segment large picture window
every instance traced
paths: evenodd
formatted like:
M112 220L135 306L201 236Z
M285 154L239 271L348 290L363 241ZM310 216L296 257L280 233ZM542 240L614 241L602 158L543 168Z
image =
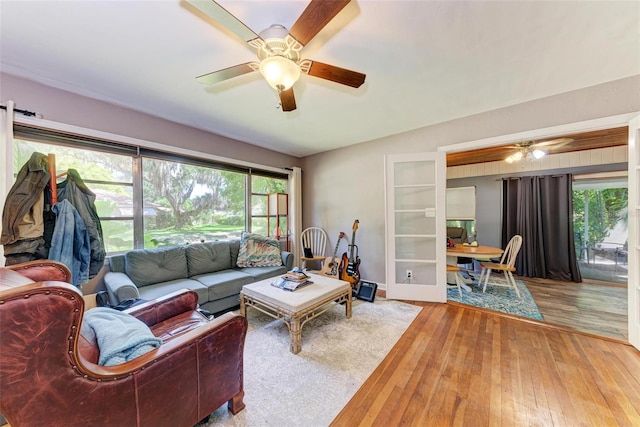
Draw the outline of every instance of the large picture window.
M256 170L165 153L114 144L110 151L110 143L89 139L84 143L81 137L51 133L50 140L47 131L17 128L13 146L13 169L15 173L28 161L32 153L54 154L57 174L62 175L69 169L76 169L89 188L96 194L96 208L101 221L107 254L128 250L240 237L244 230L266 235L266 195L271 192L287 193L287 175Z

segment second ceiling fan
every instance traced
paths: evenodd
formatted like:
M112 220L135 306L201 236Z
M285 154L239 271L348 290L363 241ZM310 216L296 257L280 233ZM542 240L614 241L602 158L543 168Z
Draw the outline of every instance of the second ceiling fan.
M302 59L300 54L303 47L343 9L352 0L312 0L289 31L283 25L273 25L257 34L216 2L212 0L186 0L191 4L227 28L257 50L258 61L252 61L202 75L196 78L200 83L210 85L255 71L259 71L273 88L278 92L283 111L292 111L296 109L296 105L293 86L302 73L352 87L357 88L364 84L365 74L307 59Z
M541 142L531 141L527 141L504 147L506 149L515 149L515 152L504 159L508 163L512 163L524 160L532 161L540 159L549 153L547 151L554 151L572 142L574 138L558 138L556 139Z

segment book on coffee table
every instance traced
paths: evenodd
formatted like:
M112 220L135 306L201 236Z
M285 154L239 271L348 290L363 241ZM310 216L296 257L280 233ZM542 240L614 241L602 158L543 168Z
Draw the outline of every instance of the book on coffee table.
M308 285L314 283L310 280L296 281L288 280L282 277L274 280L271 284L272 286L288 291L294 291Z
M309 276L303 272L300 272L290 271L280 277L286 280L290 281L299 282L303 282L309 279Z

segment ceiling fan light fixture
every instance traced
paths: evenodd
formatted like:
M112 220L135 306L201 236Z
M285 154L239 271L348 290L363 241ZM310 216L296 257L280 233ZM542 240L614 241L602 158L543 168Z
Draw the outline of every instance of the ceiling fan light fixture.
M533 149L529 146L523 146L520 150L506 158L504 162L510 163L517 162L524 159L531 161L540 159L546 155L546 152L538 149Z
M534 150L533 149L532 155L535 159L539 159L545 156L547 154L543 151L538 149Z
M261 60L259 68L260 72L271 86L279 92L285 91L291 88L299 78L301 73L300 67L294 62L283 56L276 55Z
M523 158L523 155L521 151L518 151L505 159L505 160L507 163L511 163L519 161Z

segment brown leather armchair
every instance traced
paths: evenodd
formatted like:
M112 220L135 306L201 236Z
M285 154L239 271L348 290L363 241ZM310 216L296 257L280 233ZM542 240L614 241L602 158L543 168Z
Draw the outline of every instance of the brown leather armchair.
M193 426L225 403L234 415L243 409L243 353L247 324L245 317L229 313L210 321L196 311L198 297L195 292L184 290L131 308L127 311L148 325L156 337L162 338L163 343L159 348L121 365L107 367L97 365L99 349L79 333L84 311L84 299L75 287L64 282L43 280L44 262L35 261L42 271L32 276L40 280L33 281L29 272L18 265L0 269L0 410L12 427L46 425L83 426ZM52 269L49 277L62 278Z

